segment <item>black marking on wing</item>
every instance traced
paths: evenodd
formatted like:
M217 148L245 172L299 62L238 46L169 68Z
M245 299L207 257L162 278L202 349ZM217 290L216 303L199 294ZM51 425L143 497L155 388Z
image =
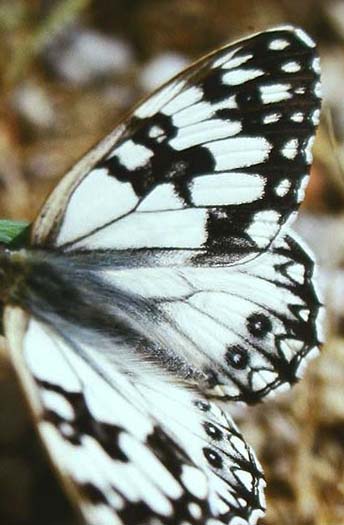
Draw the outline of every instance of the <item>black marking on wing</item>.
M139 199L138 205L129 209L123 216L134 213L147 196L162 183L170 183L184 208L204 207L207 211L204 242L193 250L192 260L195 265L207 265L213 257L215 264L225 265L263 253L299 205L311 158L311 139L314 135L320 105L318 60L315 48L300 31L289 28L265 32L236 44L221 49L196 63L167 84L141 105L125 123L125 130L113 148L95 165L95 169L104 168L110 176L123 183L129 183ZM234 202L197 204L194 198L193 181L205 175L216 175L227 174L229 186L240 187L242 174L256 176L261 182L261 192ZM89 237L121 219L120 215L63 244L62 249L73 249L73 244L83 241L86 245ZM195 90L183 108L165 110L172 103L190 90ZM271 41L285 39L289 45L284 49L270 49ZM195 135L183 145L183 133L192 130ZM282 70L286 63L296 64L296 70ZM148 152L147 158L141 159L136 150ZM220 157L227 154L232 158L223 164ZM228 64L236 60L238 64L226 69L226 55ZM127 148L128 156L119 154L123 145ZM158 97L163 101L155 107L151 102ZM228 81L226 75L237 74L237 79ZM186 109L189 113L181 123L180 116ZM288 181L289 188L280 190L284 181ZM274 211L270 217L263 214L268 211ZM141 249L155 249L148 244ZM165 249L170 247L166 236ZM49 242L58 234L54 231ZM239 141L230 146L231 139ZM134 166L131 160L138 155ZM219 136L218 124L223 128ZM188 230L188 224L183 224L183 229ZM132 248L128 238L128 249Z
M246 320L246 324L241 333L237 333L238 343L227 348L226 361L230 368L221 366L219 372L212 370L210 384L227 383L220 378L227 375L237 390L237 394L224 396L232 400L243 400L249 404L256 403L281 386L287 384L292 385L300 379L308 354L312 357L312 352L317 352L322 343L321 326L320 319L322 312L322 304L319 298L314 282L314 262L309 255L292 236L288 235L280 242L275 242L272 247L272 254L284 257L284 263L275 263L274 268L276 272L277 279L270 282L276 287L293 294L292 302L287 304L285 312L278 312L271 304L270 308L268 302L259 304L253 293L251 297L252 305L257 304L253 313ZM302 283L293 277L292 269L298 264L304 271L304 277ZM254 376L258 372L266 381L266 385L259 388L254 384ZM283 324L283 332L274 327L274 318ZM250 274L252 270L243 268L242 278ZM266 341L268 335L273 338L273 343ZM259 365L258 356L262 357Z
M206 401L196 397L194 401L195 410L199 412L204 420L203 429L190 428L190 434L204 433L203 454L209 469L209 492L207 497L197 497L198 488L191 489L183 483L183 474L185 466L196 468L187 451L178 444L157 422L152 431L146 438L145 445L164 466L183 489L179 497L169 499L173 509L168 515L161 515L142 500L133 501L123 492L122 483L116 484L115 472L103 473L105 479L112 479L112 485L106 494L103 486L96 483L94 479L87 479L88 474L87 455L84 459L85 465L79 465L79 469L85 468L85 473L76 471L72 457L63 458L63 473L69 477L75 485L80 497L78 504L87 521L94 523L90 509L94 511L105 507L113 510L124 525L164 524L171 525L179 525L185 522L195 525L207 524L207 519L214 518L225 524L231 523L234 518L239 517L251 523L251 512L259 512L261 516L265 508L262 493L264 483L262 473L254 455L235 426L227 419L219 418L215 409ZM90 437L110 459L115 461L111 467L116 470L116 464L128 465L128 473L132 459L128 457L120 447L121 437L128 433L125 428L96 419L89 409L82 392L67 392L62 386L35 378L43 403L42 423L53 427L60 437L72 445L69 455L78 454L80 449L87 448L87 441ZM43 404L47 393L54 393L72 408L73 417L66 417L53 408ZM212 488L212 476L218 477L221 482ZM216 497L221 499L221 512L216 511ZM116 509L113 505L115 493L121 502ZM159 479L154 481L159 487ZM93 468L97 469L96 463Z

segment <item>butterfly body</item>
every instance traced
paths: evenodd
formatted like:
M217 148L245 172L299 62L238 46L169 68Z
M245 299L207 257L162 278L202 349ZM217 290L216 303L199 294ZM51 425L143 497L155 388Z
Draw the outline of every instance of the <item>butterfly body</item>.
M319 65L313 41L301 30L290 27L267 31L209 54L152 95L71 170L48 200L32 227L30 243L19 251L3 250L0 255L3 287L0 294L6 306L4 324L13 362L26 389L41 436L64 483L88 524L96 525L254 524L264 511L263 476L259 464L224 407L224 401L256 402L298 379L308 358L316 353L321 337L319 333L320 303L314 281L314 263L311 255L290 228L307 182L312 143L319 112Z

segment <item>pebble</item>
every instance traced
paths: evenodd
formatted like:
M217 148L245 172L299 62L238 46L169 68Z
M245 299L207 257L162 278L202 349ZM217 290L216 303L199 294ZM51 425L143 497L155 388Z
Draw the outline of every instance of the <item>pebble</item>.
M184 69L188 65L188 61L186 57L178 53L170 52L165 52L155 56L150 61L145 64L139 77L139 83L145 91L149 92L159 87L163 83L171 78Z
M64 33L57 38L51 46L47 49L46 58L53 69L63 80L79 87L90 83L104 76L110 76L114 74L123 74L133 66L134 60L132 49L127 42L117 37L110 37L89 29L74 29Z

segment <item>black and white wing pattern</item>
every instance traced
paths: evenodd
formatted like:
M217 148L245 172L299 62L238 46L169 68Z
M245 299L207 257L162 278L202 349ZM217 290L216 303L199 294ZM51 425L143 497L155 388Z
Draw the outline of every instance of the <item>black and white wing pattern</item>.
M319 319L321 307L314 283L314 261L289 227L303 196L311 159L311 149L320 109L319 61L313 41L300 29L289 27L270 30L223 48L203 58L152 95L69 172L45 204L32 229L31 246L13 259L13 271L25 267L24 277L16 280L5 314L5 328L16 367L28 392L43 442L89 525L234 525L255 524L264 509L262 473L253 453L214 397L255 402L298 378L306 360L319 346Z
M255 524L265 509L263 490L265 484L260 465L230 417L200 394L181 386L155 371L144 370L139 374L125 375L104 358L101 348L88 347L80 342L69 344L48 327L34 319L27 320L22 312L15 309L6 309L6 323L9 339L18 373L28 391L42 440L48 445L51 458L87 523L91 525L161 525L188 524L192 525Z
M315 127L318 123L320 102L319 61L313 41L300 29L284 28L265 32L221 49L199 61L164 86L139 106L127 120L83 159L65 178L44 207L34 229L33 242L38 245L49 243L64 250L119 250L142 257L145 253L159 265L177 264L223 266L254 257L265 250L298 208L308 176Z
M226 268L135 268L117 271L105 268L106 282L134 296L142 291L150 305L150 310L159 312L159 328L151 327L152 341L158 341L167 351L158 355L165 368L185 376L190 381L195 381L211 395L254 403L278 389L284 389L297 381L302 375L307 360L317 355L322 339L322 308L314 282L314 262L308 250L293 232L289 231L285 236L276 239L264 255L251 261ZM178 343L169 346L168 340Z
M108 296L126 294L122 310L130 311L129 332L137 331L145 341L137 345L135 355L142 359L154 359L165 369L218 395L255 402L282 385L295 382L304 356L312 353L320 342L316 325L320 306L313 283L313 261L289 232L289 225L304 195L320 103L319 61L313 41L300 29L284 28L264 32L205 57L159 90L135 110L132 116L67 175L45 206L33 229L33 245L52 247L69 260L94 267L102 290Z

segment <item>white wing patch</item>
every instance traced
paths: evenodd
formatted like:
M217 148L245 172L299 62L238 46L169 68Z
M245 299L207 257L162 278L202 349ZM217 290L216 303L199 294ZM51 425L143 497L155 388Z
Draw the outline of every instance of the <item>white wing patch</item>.
M178 196L174 185L170 183L165 183L158 186L143 200L141 202L137 208L137 212L161 211L168 210L176 210L184 208L184 203L182 198Z
M288 40L280 38L274 38L269 44L269 48L272 50L279 51L283 50L289 46L290 44L288 41Z
M258 69L254 69L250 70L251 69L241 70L240 69L236 71L231 71L223 75L223 81L224 83L232 86L239 85L248 81L259 77L264 75L264 71Z
M251 237L255 238L258 246L263 248L266 244L268 239L272 237L280 216L278 212L273 210L265 210L257 213L256 216L256 221L250 225L247 230L247 234Z
M288 73L295 73L301 70L301 65L299 62L293 61L289 61L282 65L281 68L284 71Z
M221 101L212 103L204 101L194 104L190 107L178 112L172 116L173 125L181 129L192 125L196 123L207 121L217 114L215 112L225 109L238 109L238 104L236 103L235 96L233 95ZM227 126L231 124L231 122L227 122Z
M282 150L282 154L287 158L291 160L295 158L297 156L299 149L299 144L297 139L293 138L288 141L284 146Z
M270 104L279 102L287 100L293 97L290 91L292 87L291 84L286 84L270 84L265 86L261 86L261 90L262 100L264 104Z
M207 218L207 209L183 209L176 212L172 211L164 211L152 213L139 212L129 215L95 233L86 240L82 240L74 246L76 248L89 247L91 243L93 249L113 248L114 242L119 250L127 248L129 241L132 248L136 249L145 248L200 248L206 240L206 230L205 225Z
M139 118L150 118L181 91L185 85L185 81L181 80L175 80L174 82L170 83L166 86L164 90L160 90L144 102L135 110L134 114Z
M97 228L99 222L103 224L109 221L114 220L130 211L138 202L138 198L133 190L132 185L127 182L121 182L108 176L107 170L100 168L92 171L86 178L76 189L71 197L60 232L60 239L61 243L66 243L72 240L76 236L83 236L91 229ZM87 221L79 219L87 217ZM88 212L92 209L92 213Z
M121 146L116 149L116 155L121 165L130 170L134 170L141 167L145 166L149 161L149 159L153 156L153 152L144 146L139 144L136 144L129 140L129 141L124 142Z
M184 150L191 147L227 137L236 135L240 132L242 127L240 121L227 122L217 119L212 119L210 120L206 120L200 123L197 123L182 127L178 131L177 136L170 141L170 145L177 151Z
M262 137L246 138L231 138L226 140L216 141L206 144L206 146L210 151L216 160L215 169L217 171L242 168L262 163L266 161L272 148L272 144L266 139Z
M235 172L223 173L216 175L205 175L201 177L195 177L191 189L192 202L197 206L210 206L214 205L221 206L239 204L246 202L252 202L262 198L264 192L265 180L258 175ZM237 178L239 182L234 185L232 181L233 177Z
M198 102L203 99L203 92L199 87L193 86L186 89L182 92L176 96L168 103L161 110L164 115L170 116Z

